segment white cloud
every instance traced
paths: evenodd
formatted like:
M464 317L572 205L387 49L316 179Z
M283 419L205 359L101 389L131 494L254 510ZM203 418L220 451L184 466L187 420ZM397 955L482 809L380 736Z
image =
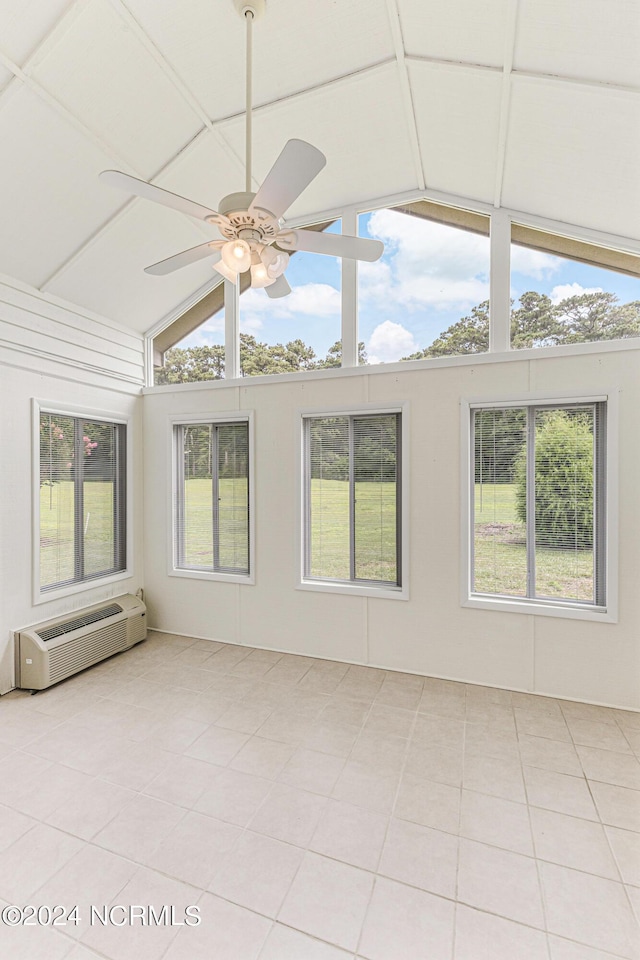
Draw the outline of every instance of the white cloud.
M561 258L514 244L511 248L511 272L519 273L541 281L561 269L564 262Z
M602 288L598 287L594 288L588 288L582 287L579 283L575 282L574 283L555 286L551 291L550 298L553 304L556 305L570 297L593 293L602 292Z
M398 360L407 355L416 351L418 347L411 332L400 324L387 320L378 325L373 331L366 347L370 363L391 362Z
M220 311L194 331L182 342L178 346L182 348L217 345L223 343L225 321L224 318L224 311Z
M242 296L240 313L243 327L261 318L278 319L294 319L298 316L339 316L341 309L341 293L329 284L317 283L308 283L293 288L291 293L288 297L270 300L265 291L252 289L247 290Z
M448 308L468 308L487 298L489 294L489 248L487 238L461 230L385 209L374 212L369 220L369 234L385 242L385 260L374 264L363 264L359 267L361 296L374 301L384 297L411 309L426 305Z

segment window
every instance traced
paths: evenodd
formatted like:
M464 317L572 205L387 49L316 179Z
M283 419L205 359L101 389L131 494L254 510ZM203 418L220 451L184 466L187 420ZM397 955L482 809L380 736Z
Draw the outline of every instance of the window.
M605 477L606 405L600 402L478 407L472 410L472 592L476 595L506 597L554 603L589 605L602 608L606 605Z
M511 345L515 349L611 340L640 336L640 256L597 246L593 244L513 223L511 251L511 290L513 302L511 316Z
M250 574L249 422L244 420L235 422L217 422L177 424L175 430L177 475L174 515L175 525L175 550L174 565L176 569L204 574L216 574L246 577Z
M41 593L125 571L126 566L126 428L125 424L40 411L39 416L39 580Z
M377 210L359 215L359 235L384 241L385 249L380 261L358 264L358 336L364 343L366 362L372 364L402 360L486 352L489 348L489 326L490 220L488 216L419 199L400 207Z
M304 572L306 580L327 581L395 587L401 586L400 516L401 500L400 456L401 414L392 413L306 417L304 421L305 463L305 550Z

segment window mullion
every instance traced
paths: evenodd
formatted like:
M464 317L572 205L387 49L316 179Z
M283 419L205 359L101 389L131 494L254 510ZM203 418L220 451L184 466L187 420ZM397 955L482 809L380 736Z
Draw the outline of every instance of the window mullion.
M356 569L355 546L356 541L355 532L355 447L354 424L354 418L351 416L348 421L349 475L349 533L350 555L350 580L355 582L356 576Z
M213 526L212 534L213 538L213 569L217 572L220 568L220 544L219 540L220 526L220 501L219 480L218 457L218 432L219 428L217 424L213 429L212 434L211 473L212 471L212 492L213 502L212 506Z
M77 419L74 422L74 513L75 567L74 576L75 580L80 581L84 578L84 474L83 449L83 426L81 420Z
M527 562L527 598L534 598L536 594L536 529L535 506L535 433L536 411L535 406L528 406L527 411L526 471L526 540Z

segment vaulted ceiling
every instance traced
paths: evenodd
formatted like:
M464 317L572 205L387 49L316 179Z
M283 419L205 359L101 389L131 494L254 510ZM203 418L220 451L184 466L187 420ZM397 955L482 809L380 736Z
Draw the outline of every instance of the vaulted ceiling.
M328 164L288 214L298 219L381 196L425 189L545 217L632 240L640 237L640 0L267 0L267 13L254 27L254 189L261 181L287 139L299 136L323 150ZM143 200L131 200L97 182L100 170L115 167L215 208L221 197L244 187L244 25L229 0L0 0L0 271L143 333L211 279L211 267L204 261L164 278L147 277L142 267L218 234L216 230Z

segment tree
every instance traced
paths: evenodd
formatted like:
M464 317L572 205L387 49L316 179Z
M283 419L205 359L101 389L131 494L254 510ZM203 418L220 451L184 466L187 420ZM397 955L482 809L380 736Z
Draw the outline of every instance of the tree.
M342 341L338 340L329 348L325 360L318 362L317 367L322 368L340 367L342 363ZM358 342L358 365L368 365L368 360L364 342Z
M555 410L546 412L536 421L535 436L535 523L536 541L539 545L570 549L587 549L593 547L593 436L591 418L578 411ZM524 523L527 517L526 462L527 454L523 448L515 462L516 504L517 517Z
M458 355L480 353L488 351L489 345L489 301L487 300L472 308L471 314L460 319L445 330L430 346L402 359L409 360L450 355Z
M538 347L557 343L561 330L552 302L548 296L534 291L529 291L522 294L520 298L520 306L514 309L512 301L511 320L511 328L512 346L516 349Z
M156 371L155 384L167 384L193 382L222 378L224 374L224 347L220 345L186 348L171 348L165 355L165 361L163 367Z
M632 336L640 336L640 300L621 305L615 294L598 291L574 296L561 301L555 309L558 329L555 343L574 343L615 339Z

